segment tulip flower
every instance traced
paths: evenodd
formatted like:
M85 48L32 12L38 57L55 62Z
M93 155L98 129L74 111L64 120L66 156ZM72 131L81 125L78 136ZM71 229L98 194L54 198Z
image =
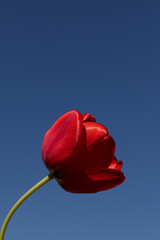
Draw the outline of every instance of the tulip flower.
M94 117L88 113L82 114L76 110L73 110L66 113L59 118L47 132L44 138L42 146L42 158L46 166L53 175L61 187L68 192L77 193L93 193L110 189L117 186L122 183L125 179L123 172L120 170L122 166L122 161L118 161L114 155L115 151L115 143L112 137L108 133L106 127L99 123L97 123Z

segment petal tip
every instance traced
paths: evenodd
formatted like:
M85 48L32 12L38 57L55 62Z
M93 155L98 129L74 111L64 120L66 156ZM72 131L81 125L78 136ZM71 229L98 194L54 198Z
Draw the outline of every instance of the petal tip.
M85 113L81 116L83 116L83 122L96 122L96 121L95 117L88 113Z

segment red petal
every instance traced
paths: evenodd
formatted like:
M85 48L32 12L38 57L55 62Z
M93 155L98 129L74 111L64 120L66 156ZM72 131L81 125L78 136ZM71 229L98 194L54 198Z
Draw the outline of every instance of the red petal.
M86 147L89 148L93 145L95 144L106 136L108 135L108 131L105 126L102 125L102 124L95 122L84 122L83 124L86 129Z
M105 170L98 172L94 172L86 174L79 175L74 177L75 178L70 177L66 177L68 178L62 180L58 180L59 183L61 187L63 187L66 191L74 193L95 193L101 191L107 190L111 188L115 187L121 184L125 179L125 178L122 172L117 170L111 170L111 168L109 172L107 168L106 170Z
M120 178L124 179L124 175L123 172L117 169L103 169L98 171L92 172L86 172L86 173L90 179L95 181L100 180L105 180L117 178L117 177Z
M115 158L117 157L114 157L111 163L108 168L113 169L117 166L118 162L119 161Z
M120 160L115 168L116 169L120 170L122 168L123 162L121 161Z
M81 116L83 116L83 122L96 122L95 118L90 114L89 113L85 113Z
M50 169L54 168L59 165L65 163L65 160L67 157L72 158L72 154L74 150L77 146L80 141L80 139L82 131L83 123L82 116L77 110L73 110L66 113L60 117L48 131L45 136L43 141L42 148L42 156L43 160L48 168Z
M89 171L92 171L100 169L107 168L110 164L112 161L114 157L115 147L115 143L113 139L110 135L108 135L99 142L98 142L89 149L86 155L86 167L85 169Z
M120 170L123 164L123 162L121 161L118 162L118 160L116 158L115 156L108 168L111 169L116 169Z

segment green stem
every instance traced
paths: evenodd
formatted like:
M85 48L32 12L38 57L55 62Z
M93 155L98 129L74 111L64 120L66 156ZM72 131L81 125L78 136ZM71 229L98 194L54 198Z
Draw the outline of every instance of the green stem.
M52 179L54 178L53 174L50 174L44 178L34 186L21 197L12 208L6 217L2 226L0 234L0 240L3 240L6 228L12 216L17 209L28 197L42 186L48 182Z

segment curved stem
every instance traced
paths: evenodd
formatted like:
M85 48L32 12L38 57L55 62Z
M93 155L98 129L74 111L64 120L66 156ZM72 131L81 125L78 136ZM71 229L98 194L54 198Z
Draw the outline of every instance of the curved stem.
M12 208L9 212L4 221L1 229L0 236L0 240L3 240L6 228L12 216L17 209L28 197L42 186L48 182L52 179L54 178L53 174L50 174L44 178L39 182L35 185L20 198Z

